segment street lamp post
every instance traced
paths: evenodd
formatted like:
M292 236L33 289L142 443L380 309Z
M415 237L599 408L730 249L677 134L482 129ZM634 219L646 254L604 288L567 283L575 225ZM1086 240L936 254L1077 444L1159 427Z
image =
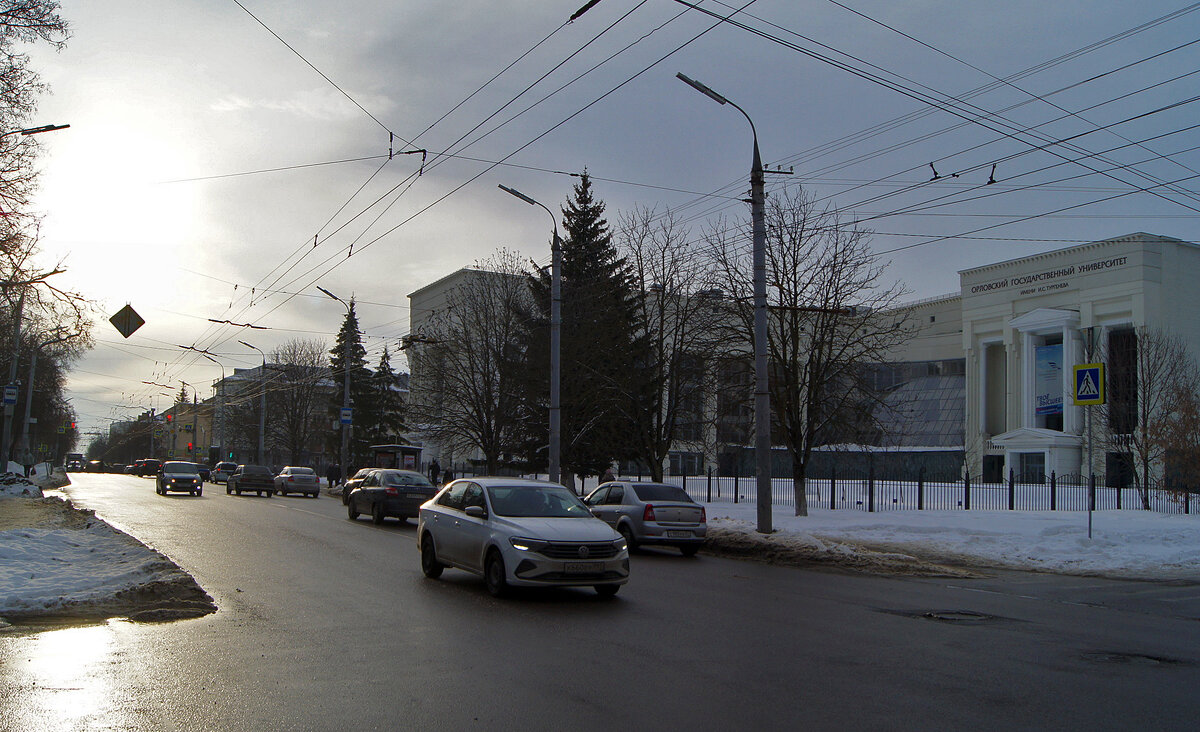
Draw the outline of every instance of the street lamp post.
M561 376L561 324L562 320L561 307L561 245L555 216L546 206L514 189L503 185L498 185L502 190L530 204L543 208L551 218L553 227L551 276L550 365L550 397L548 463L549 480L556 483L560 482L561 422L560 384Z
M752 237L753 251L754 328L755 404L755 446L758 532L772 533L770 402L768 387L766 280L766 267L765 256L766 244L764 175L755 126L749 115L739 106L697 81L679 72L677 78L722 105L729 104L742 113L751 126L753 141L753 154L751 174Z
M218 459L224 450L224 404L225 374L223 364L208 354L202 353L205 358L216 364L221 368L222 376L215 398L217 399L216 412L217 427Z
M351 423L347 424L339 416L339 422L341 429L341 440L339 472L343 480L348 476L348 457L349 433L353 426L351 417ZM350 368L348 348L343 351L344 390L343 413L350 408ZM317 285L317 289L329 297L337 301L347 308L347 318L351 312L351 306L335 294Z
M191 443L193 448L189 450L189 456L194 463L195 455L195 444L197 440L197 423L198 401L197 393L195 387L181 379L180 383L187 387L191 387L193 391L192 420L191 432L192 437Z
M260 382L261 394L257 455L257 461L259 465L263 465L265 458L265 425L266 403L266 384L265 380L266 368L266 362L265 353L260 349L244 341L238 340L239 343L259 352L262 357L262 368L260 374Z

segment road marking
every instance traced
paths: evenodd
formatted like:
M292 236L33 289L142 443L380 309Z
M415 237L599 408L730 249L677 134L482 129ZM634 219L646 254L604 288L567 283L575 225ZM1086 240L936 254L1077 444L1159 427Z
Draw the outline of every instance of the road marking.
M287 505L281 502L272 504L281 509L304 513L314 516L337 521L337 517L305 509ZM378 531L384 531L388 533L408 540L415 544L416 542L416 537L403 534L397 534L381 527L356 521L355 523L362 524L370 529Z

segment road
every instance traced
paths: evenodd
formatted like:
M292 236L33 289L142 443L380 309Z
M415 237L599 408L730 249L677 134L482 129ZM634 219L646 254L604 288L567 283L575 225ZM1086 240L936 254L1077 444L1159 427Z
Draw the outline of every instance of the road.
M79 627L40 628L0 634L0 729L242 730L431 729L439 730L784 729L1191 729L1200 709L1200 587L1008 573L982 580L882 578L778 567L706 556L688 559L667 551L634 555L631 582L611 601L587 589L526 592L497 601L476 578L451 569L435 582L420 575L413 524L349 522L338 499L235 497L212 485L201 498L156 495L148 478L79 474L67 491L73 501L173 558L213 596L221 610L203 618L158 625L115 621Z

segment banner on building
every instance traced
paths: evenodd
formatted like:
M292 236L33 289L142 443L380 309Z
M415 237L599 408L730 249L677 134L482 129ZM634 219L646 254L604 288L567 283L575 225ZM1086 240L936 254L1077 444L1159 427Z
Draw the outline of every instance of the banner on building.
M1062 352L1062 343L1035 347L1035 400L1036 414L1041 415L1061 414L1063 410Z

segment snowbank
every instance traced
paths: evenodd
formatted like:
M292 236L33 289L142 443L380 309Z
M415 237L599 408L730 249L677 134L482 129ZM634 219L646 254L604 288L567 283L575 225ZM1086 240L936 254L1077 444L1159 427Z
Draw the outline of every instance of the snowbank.
M0 537L0 617L14 619L53 615L88 617L128 616L138 620L159 620L202 615L215 610L210 597L189 576L167 558L95 517L92 512L76 510L60 499L0 498ZM6 528L15 524L27 524L16 528Z
M831 557L848 552L875 552L905 555L938 563L1123 578L1200 580L1200 515L1171 515L1142 511L1095 511L1092 536L1089 540L1087 512L1038 511L1034 512L983 511L905 511L879 512L811 510L809 517L794 517L788 508L777 507L773 512L774 544L787 544L811 552L814 547L826 547ZM757 522L754 504L706 504L711 531L720 536L721 531L753 532Z
M0 498L9 496L42 497L42 490L35 484L27 479L23 475L11 472L0 473Z

